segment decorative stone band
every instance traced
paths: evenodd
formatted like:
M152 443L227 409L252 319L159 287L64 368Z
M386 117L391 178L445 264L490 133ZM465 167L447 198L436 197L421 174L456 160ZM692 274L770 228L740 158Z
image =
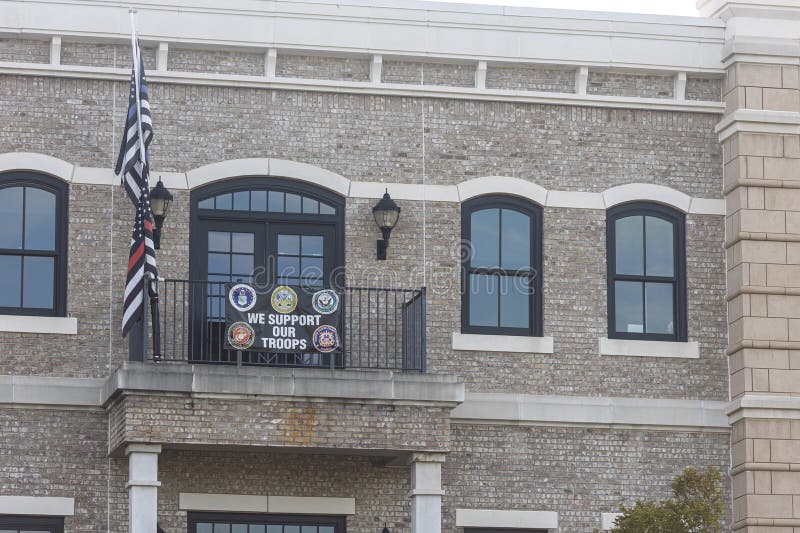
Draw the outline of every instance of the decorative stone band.
M726 406L725 412L728 416L731 425L742 419L784 419L800 420L800 397L794 396L761 395L748 393L733 400Z
M800 420L800 400L791 398L759 397L748 396L729 405L721 401L528 395L488 393L463 393L463 387L447 382L434 384L437 389L446 389L430 400L458 405L449 416L454 424L603 426L667 429L686 428L694 430L727 432L726 404L731 415L741 408L758 409L760 419L781 411L794 410ZM227 372L223 369L201 369L201 374L193 377L190 368L187 377L163 376L154 381L154 374L145 372L139 377L135 374L112 378L108 381L99 379L19 376L0 376L0 404L24 406L75 407L99 409L105 397L113 393L120 384L174 390L177 383L203 394L219 394L223 391L233 397L232 386L242 395L280 395L284 397L334 395L344 398L347 394L362 399L366 397L390 397L407 402L421 397L429 388L381 379L353 371L337 371L327 379L309 369L287 373L298 377L287 380L289 389L277 389L272 383L275 377L262 370ZM434 456L418 456L418 461L435 460ZM308 373L308 383L303 383L303 373ZM359 384L363 376L367 381Z
M456 509L456 527L481 527L504 528L551 529L558 529L558 513L550 511L528 511L516 510L512 511L483 509Z
M728 432L729 428L725 413L726 402L720 401L606 397L547 396L495 393L467 393L464 403L452 411L451 420L456 424L610 427L668 430L684 429L690 431Z
M0 515L52 516L74 516L75 512L75 498L67 497L14 496L6 495L0 495Z
M179 493L179 509L183 511L230 512L246 512L259 513L351 515L355 515L355 498L315 497L298 497L262 495L218 494L194 493Z
M521 336L465 334L454 332L452 336L452 347L454 350L490 352L554 354L553 337L531 337Z
M394 199L405 200L458 203L480 195L493 194L507 194L525 198L542 206L549 207L603 210L622 203L633 201L651 201L673 207L685 213L704 215L725 215L725 204L723 199L694 198L672 188L660 185L641 183L626 184L598 192L548 190L527 180L504 176L487 176L464 181L456 185L431 185L379 182L357 182L322 168L294 161L272 158L254 158L223 161L190 170L185 173L153 173L154 178L162 179L167 189L186 190L233 177L258 175L284 177L314 184L346 197L369 198L380 198L387 188ZM35 153L0 153L0 172L15 170L28 170L45 173L71 183L81 183L101 185L113 185L119 182L111 169L79 167L53 157Z
M601 513L601 531L608 531L612 529L617 518L623 515L622 513L618 513L614 512L610 513L603 512L605 513Z
M0 332L40 333L47 334L77 335L77 318L71 317L54 317L32 316L0 315Z
M680 358L695 359L699 358L699 343L694 341L690 342L679 342L657 341L617 339L599 338L599 355L616 356L647 357L676 358Z

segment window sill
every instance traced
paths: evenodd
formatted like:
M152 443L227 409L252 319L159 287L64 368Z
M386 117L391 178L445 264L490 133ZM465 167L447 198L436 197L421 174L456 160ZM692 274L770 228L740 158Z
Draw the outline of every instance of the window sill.
M536 337L497 335L464 334L453 332L452 337L452 347L454 350L490 352L531 353L550 354L554 353L553 342L553 337Z
M695 359L699 358L699 342L674 342L599 338L599 351L600 355L615 356L678 358Z
M77 335L77 318L69 317L55 317L12 315L0 315L0 332L36 333L73 335Z
M0 496L0 514L5 515L52 516L74 516L74 511L75 503L73 498L57 497L10 496Z

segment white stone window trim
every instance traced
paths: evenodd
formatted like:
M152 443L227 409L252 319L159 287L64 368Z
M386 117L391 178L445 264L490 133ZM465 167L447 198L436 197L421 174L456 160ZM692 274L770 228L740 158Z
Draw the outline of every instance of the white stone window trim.
M243 512L289 514L321 515L325 514L346 515L355 515L355 498L319 497L301 497L266 495L215 494L205 493L181 493L179 495L179 509L184 511L227 512Z
M601 513L601 524L600 531L610 531L614 526L615 520L623 514L617 512L609 513L603 512L605 513Z
M613 339L603 337L598 339L599 349L599 354L605 356L653 357L661 358L699 359L699 343L695 341L681 342L641 340Z
M63 497L14 496L8 495L2 495L0 498L0 515L52 516L66 517L75 515L75 498Z
M466 334L453 331L452 338L452 349L464 351L523 353L554 354L554 338L545 336L541 337L500 335Z
M628 201L651 201L671 206L685 213L703 215L725 215L725 205L722 199L692 197L666 186L644 183L625 184L598 192L549 190L529 181L507 176L484 176L464 181L456 185L428 185L405 183L371 182L357 182L323 168L299 162L274 158L250 158L215 162L186 172L154 172L154 179L162 179L169 189L188 190L213 182L238 176L253 175L268 175L288 178L315 184L347 197L362 198L380 198L387 188L394 199L459 203L484 194L508 194L529 199L541 206L550 207L603 210ZM118 180L110 168L77 167L65 161L44 154L15 152L0 154L0 172L12 170L30 170L47 174L71 183L102 185L114 185Z
M37 316L15 315L0 315L0 332L34 333L45 334L53 334L76 335L78 327L77 318L71 317L57 317Z
M558 529L558 513L553 511L492 510L488 509L456 509L456 527L473 527L519 529Z

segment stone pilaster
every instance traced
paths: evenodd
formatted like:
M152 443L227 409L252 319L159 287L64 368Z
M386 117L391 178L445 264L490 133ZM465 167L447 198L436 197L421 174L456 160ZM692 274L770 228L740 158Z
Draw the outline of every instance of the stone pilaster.
M442 498L443 494L441 470L446 455L438 453L415 453L412 458L411 465L412 470L411 507L411 533L441 533L442 521Z
M711 0L699 3L704 14L721 17L727 24L724 62L728 71L723 93L727 113L718 127L724 155L724 188L726 196L726 238L729 341L728 347L731 403L728 410L732 431L733 532L741 533L788 533L800 530L800 422L791 419L800 418L800 94L798 78L800 19L800 1L769 2Z
M160 484L158 480L158 457L161 451L161 445L131 444L126 449L129 465L129 479L127 483L129 494L129 533L155 533L157 529L157 491Z

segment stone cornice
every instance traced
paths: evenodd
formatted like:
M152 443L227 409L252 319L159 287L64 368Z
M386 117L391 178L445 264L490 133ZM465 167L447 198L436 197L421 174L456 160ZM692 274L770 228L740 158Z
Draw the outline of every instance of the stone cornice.
M339 53L383 54L389 56L466 58L471 60L535 62L705 72L720 72L719 58L723 39L723 23L713 19L558 10L443 4L407 1L401 2L269 1L231 0L222 4L192 0L140 0L128 3L118 0L0 0L0 33L39 36L61 36L64 40L99 39L126 42L129 34L128 7L138 8L138 32L145 43L164 42L212 46L235 46L253 49L274 48L302 50L313 49Z

